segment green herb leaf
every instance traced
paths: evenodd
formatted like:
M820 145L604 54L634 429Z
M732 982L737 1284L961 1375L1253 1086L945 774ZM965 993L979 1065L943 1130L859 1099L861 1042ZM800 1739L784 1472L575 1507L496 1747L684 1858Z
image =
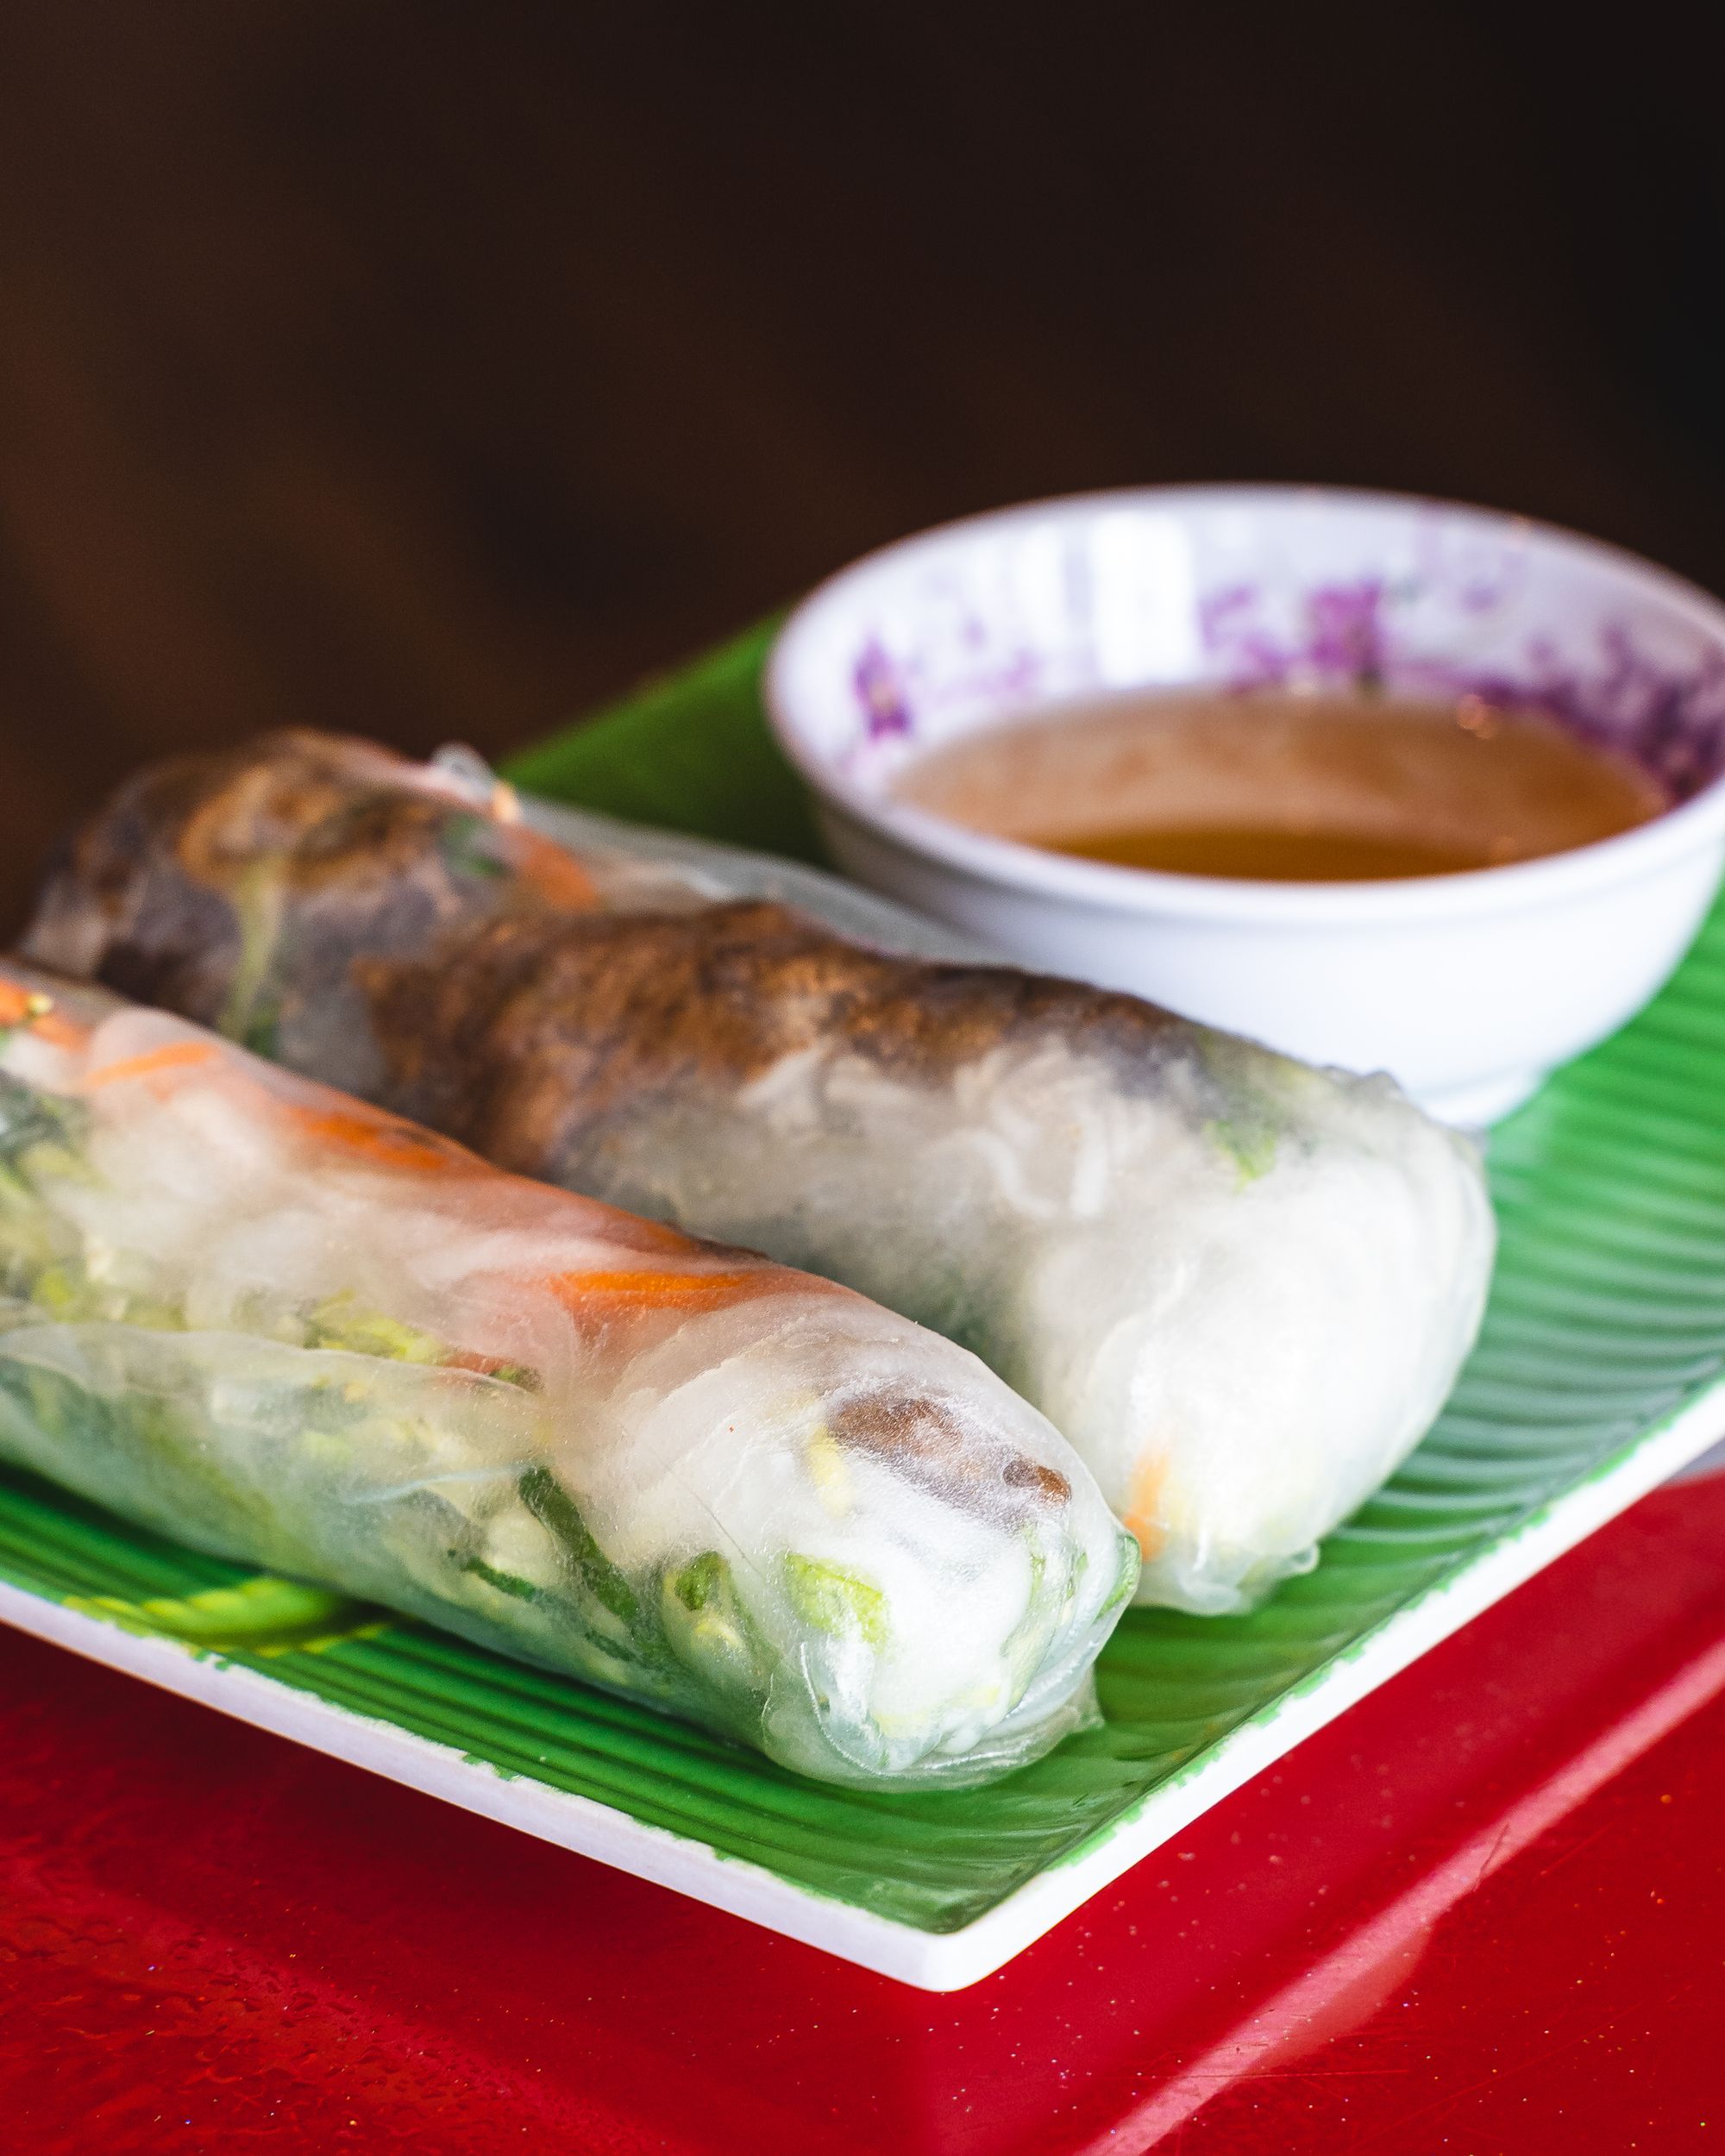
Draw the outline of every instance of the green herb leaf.
M75 1154L87 1128L88 1112L83 1103L29 1086L5 1071L0 1071L0 1163L21 1163L24 1155L40 1145L52 1147L57 1153Z
M499 849L499 836L491 818L477 813L460 813L445 819L439 834L439 849L445 866L455 874L481 879L496 879L505 874L507 865Z
M517 1576L498 1570L475 1556L461 1557L453 1550L449 1555L458 1563L458 1569L480 1578L500 1592L522 1601L533 1601L542 1598L542 1590L529 1582Z
M737 1594L730 1563L718 1551L707 1551L695 1557L663 1581L665 1628L674 1645L681 1646L685 1661L698 1658L707 1676L757 1689L769 1670L774 1658Z
M1275 1164L1278 1133L1270 1123L1243 1117L1210 1121L1204 1126L1207 1136L1236 1164L1237 1187L1244 1188L1267 1173Z
M596 1601L633 1631L640 1629L643 1615L639 1600L630 1583L600 1548L574 1500L547 1468L535 1467L522 1475L518 1486L523 1501L539 1520L555 1536L572 1562L582 1584Z
M885 1645L888 1634L887 1598L881 1589L837 1564L791 1551L782 1560L787 1592L798 1614L810 1626L835 1637L860 1639L874 1648Z

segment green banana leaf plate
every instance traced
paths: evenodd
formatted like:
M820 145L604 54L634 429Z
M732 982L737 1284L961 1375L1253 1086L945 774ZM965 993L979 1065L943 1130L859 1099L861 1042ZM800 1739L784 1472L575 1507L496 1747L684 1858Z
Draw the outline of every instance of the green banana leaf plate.
M1628 1029L1560 1074L1491 1136L1489 1161L1502 1231L1501 1268L1483 1337L1442 1419L1397 1476L1326 1543L1321 1564L1248 1617L1202 1620L1154 1610L1129 1612L1099 1665L1105 1724L1000 1785L962 1794L874 1795L813 1784L693 1729L380 1612L190 1553L20 1474L0 1477L0 1617L97 1659L914 1984L953 1990L986 1975L1233 1789L1706 1448L1725 1422L1725 912L1717 908L1674 981ZM757 690L769 630L761 630L517 760L509 774L534 794L809 862L820 856L803 799L766 734Z

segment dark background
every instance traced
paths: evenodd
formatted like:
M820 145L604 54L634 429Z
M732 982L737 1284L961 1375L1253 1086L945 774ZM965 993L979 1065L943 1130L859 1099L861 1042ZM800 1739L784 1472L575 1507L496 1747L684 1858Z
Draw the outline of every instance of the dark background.
M0 927L11 928L52 830L141 757L292 720L362 730L420 749L455 735L493 751L526 740L756 615L863 548L934 519L1022 496L1120 481L1255 477L1372 483L1485 500L1593 530L1725 586L1718 72L1670 9L1617 10L1594 42L1575 11L1120 6L842 0L392 6L358 0L10 0L0 11Z

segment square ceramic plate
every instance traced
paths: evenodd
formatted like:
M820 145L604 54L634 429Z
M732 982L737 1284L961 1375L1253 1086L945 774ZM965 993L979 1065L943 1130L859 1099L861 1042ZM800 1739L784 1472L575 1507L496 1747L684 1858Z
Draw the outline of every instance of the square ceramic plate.
M1243 1619L1129 1612L1099 1664L1106 1724L993 1789L947 1795L877 1796L812 1784L697 1731L404 1620L192 1555L20 1475L0 1480L0 1616L91 1657L917 1985L953 1990L990 1972L1210 1805L1706 1448L1725 1422L1725 913L1718 911L1672 987L1622 1034L1562 1074L1491 1137L1490 1164L1504 1240L1485 1333L1442 1420L1393 1482L1328 1540L1319 1568ZM765 635L759 632L518 763L513 775L540 794L806 857L813 837L797 792L768 743L756 693Z

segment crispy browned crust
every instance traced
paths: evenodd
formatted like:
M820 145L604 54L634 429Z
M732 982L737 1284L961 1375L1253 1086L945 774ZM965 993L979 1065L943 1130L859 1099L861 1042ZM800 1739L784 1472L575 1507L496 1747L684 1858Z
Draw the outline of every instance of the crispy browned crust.
M589 1126L647 1098L731 1092L793 1056L819 1049L863 1059L906 1083L940 1083L999 1047L1049 1038L1125 1062L1141 1057L1171 1022L1149 1006L1063 981L994 968L930 964L864 950L775 903L744 900L671 916L587 915L576 921L513 912L488 923L423 962L362 961L361 979L404 1112L461 1133L480 1150L517 1166L557 1158Z
M561 1094L569 1115L598 1116L638 1094L746 1083L787 1056L821 1044L874 1062L907 1081L938 1082L1000 1045L1057 1038L1073 1051L1107 1055L1126 1081L1175 1020L1138 1000L1009 968L924 962L870 950L780 905L750 900L672 913L609 913L549 898L520 854L531 837L426 782L420 768L367 743L304 732L277 735L228 754L163 764L132 780L75 837L50 881L26 948L30 956L214 1025L223 1022L241 960L241 908L267 884L281 915L268 984L286 1022L336 989L361 986L392 1083L422 1116L483 1147L499 1118L512 1134L511 1165L529 1130L549 1142L558 1119L543 1096Z

